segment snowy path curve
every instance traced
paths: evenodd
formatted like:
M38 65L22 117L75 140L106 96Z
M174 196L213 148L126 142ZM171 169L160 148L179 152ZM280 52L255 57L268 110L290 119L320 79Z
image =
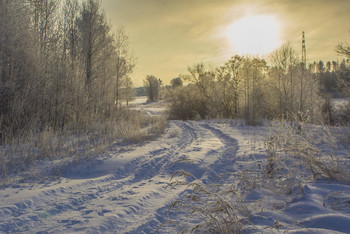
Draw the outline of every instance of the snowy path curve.
M78 165L63 175L61 181L47 184L24 185L0 190L0 232L17 232L84 233L88 232L95 233L113 232L118 233L153 233L164 220L166 212L170 205L185 189L170 190L165 188L173 174L179 169L184 169L203 181L212 178L211 170L220 173L228 172L234 169L234 161L238 146L237 140L225 134L213 124L206 122L194 122L170 121L167 131L164 135L156 140L140 146L128 146L127 150L111 149L108 153L108 157L100 158L94 163L90 162ZM178 160L185 158L191 159L194 163L174 163Z

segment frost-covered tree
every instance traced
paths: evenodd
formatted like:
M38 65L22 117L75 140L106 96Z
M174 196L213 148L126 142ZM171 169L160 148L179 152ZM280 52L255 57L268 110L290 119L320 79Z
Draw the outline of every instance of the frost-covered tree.
M343 60L340 65L338 69L338 84L342 91L348 96L350 96L350 66L345 62L347 61ZM349 61L350 57L350 46L347 44L338 44L336 48L336 52L340 55L345 56Z
M124 29L120 28L115 36L115 41L116 53L114 58L115 68L115 92L114 97L116 106L118 107L120 100L125 99L129 101L132 96L132 82L129 76L132 72L135 65L133 56L130 52L129 47L129 41Z
M84 76L85 104L86 108L94 113L106 113L110 112L114 102L113 98L114 92L115 81L113 77L116 71L115 69L114 60L116 56L116 48L115 41L111 32L110 27L107 22L104 14L100 7L100 1L94 0L88 0L83 2L80 15L77 19L77 24L79 36L78 42L79 44L79 57Z
M68 63L71 71L74 72L76 68L77 63L76 58L77 60L78 40L78 32L77 19L79 15L80 10L80 6L77 0L65 0L62 8L63 14L61 17L61 21L62 39L63 40L62 45L62 49L64 61Z
M350 58L350 46L348 45L342 44L338 44L336 47L336 52L341 55L346 56L344 57Z
M217 75L217 80L219 88L220 100L224 114L225 117L230 118L234 117L238 117L240 113L240 100L239 100L241 85L240 71L242 63L243 57L237 55L233 57L228 61L225 65L217 69L216 73Z
M31 19L31 10L24 1L18 0L9 1L1 0L0 3L0 101L0 129L2 137L6 135L12 135L17 131L25 127L28 123L28 116L32 116L37 110L36 106L37 100L35 93L41 82L40 77L36 74L39 69L36 54L37 44L32 30Z
M125 32L113 35L104 14L100 7L100 1L94 0L86 0L82 2L77 0L11 0L0 0L0 129L2 137L5 135L10 136L40 131L46 128L61 129L76 129L88 127L92 121L105 119L110 117L112 111L117 111L114 105L115 101L116 73L118 65L116 61L128 53L128 48L119 43L118 37L127 38ZM123 65L129 66L122 78L127 80L126 76L132 72L129 57Z
M296 52L288 42L272 53L271 58L272 68L269 75L273 77L274 84L278 93L278 101L279 99L278 107L279 111L278 115L284 118L288 118L292 116L296 111L297 106L294 101L297 97L295 95L295 87L297 84L296 80L298 63Z
M269 71L269 80L268 85L269 95L266 96L270 107L268 113L271 118L275 118L306 120L313 122L317 119L319 119L316 115L319 111L320 102L319 91L318 93L319 87L317 80L310 70L319 71L320 69L324 70L324 63L313 64L309 69L301 62L299 56L289 43L283 45L273 53L270 59L272 65Z
M144 81L144 87L146 88L147 98L148 96L148 101L157 101L159 97L159 94L162 82L160 79L152 75L147 75Z
M265 81L267 68L265 60L258 58L253 58L245 57L242 61L242 66L240 75L242 80L243 92L244 113L244 117L246 124L250 125L254 125L258 124L263 114L264 108L264 94L263 85Z
M133 83L131 78L128 76L127 76L123 79L123 83L121 85L120 96L121 100L125 101L127 106L128 106L129 102L133 100L135 96L135 91L133 87Z
M172 79L171 82L171 86L174 88L178 87L182 87L183 86L183 82L181 78L179 77Z

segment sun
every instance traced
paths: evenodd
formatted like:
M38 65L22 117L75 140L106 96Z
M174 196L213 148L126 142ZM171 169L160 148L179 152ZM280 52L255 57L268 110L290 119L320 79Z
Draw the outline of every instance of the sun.
M226 37L229 42L233 48L234 52L241 55L251 54L254 55L260 55L269 53L279 47L281 43L280 38L280 26L275 16L267 15L259 15L255 16L247 16L240 19L227 26L225 30Z

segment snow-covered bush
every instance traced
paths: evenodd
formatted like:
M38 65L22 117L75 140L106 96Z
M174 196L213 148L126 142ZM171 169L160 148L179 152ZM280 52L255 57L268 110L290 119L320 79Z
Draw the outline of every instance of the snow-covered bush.
M201 96L197 87L192 85L185 87L178 87L171 91L170 97L169 116L170 119L190 120L199 119L203 119L207 117L209 113L208 103L207 99Z
M299 122L294 124L282 122L266 140L267 161L266 164L266 173L275 178L294 179L297 181L305 181L319 179L335 179L340 181L349 182L350 174L347 170L349 162L344 155L337 155L338 151L338 147L337 142L326 127L311 125L305 125Z
M341 125L350 126L350 100L346 101L348 102L343 103L345 104L339 106L335 111L335 121L337 125Z
M160 229L164 226L169 225L173 226L179 233L196 232L202 233L206 232L221 233L243 233L246 228L244 227L246 223L249 223L249 217L253 209L243 197L242 190L238 187L236 183L229 183L219 176L216 179L213 183L205 184L190 173L180 170L173 177L171 182L168 186L172 188L179 186L186 186L190 191L185 197L172 203L167 212L180 212L186 216L187 220L169 220L162 224L158 229Z

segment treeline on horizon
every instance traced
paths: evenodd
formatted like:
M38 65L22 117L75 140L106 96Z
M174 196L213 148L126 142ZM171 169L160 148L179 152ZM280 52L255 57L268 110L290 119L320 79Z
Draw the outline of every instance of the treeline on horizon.
M32 132L39 132L46 128L57 130L71 129L76 130L88 128L93 121L99 121L114 120L118 118L118 107L121 101L129 101L133 95L132 82L130 75L134 66L133 58L128 48L128 37L123 29L113 33L100 6L100 0L85 0L81 2L76 0L0 0L0 140L5 138Z
M287 42L271 54L268 61L259 57L249 56L234 56L222 66L212 69L208 69L201 63L188 67L188 73L172 80L171 85L166 88L166 96L171 101L170 108L170 118L186 120L191 119L222 118L240 118L245 119L246 124L253 125L258 124L264 119L293 120L319 124L350 124L350 102L336 111L331 99L337 97L350 97L350 71L349 54L350 49L340 44L336 47L338 53L348 57L340 61L316 62L309 64L303 64L298 54ZM183 81L187 81L189 85L183 86Z

